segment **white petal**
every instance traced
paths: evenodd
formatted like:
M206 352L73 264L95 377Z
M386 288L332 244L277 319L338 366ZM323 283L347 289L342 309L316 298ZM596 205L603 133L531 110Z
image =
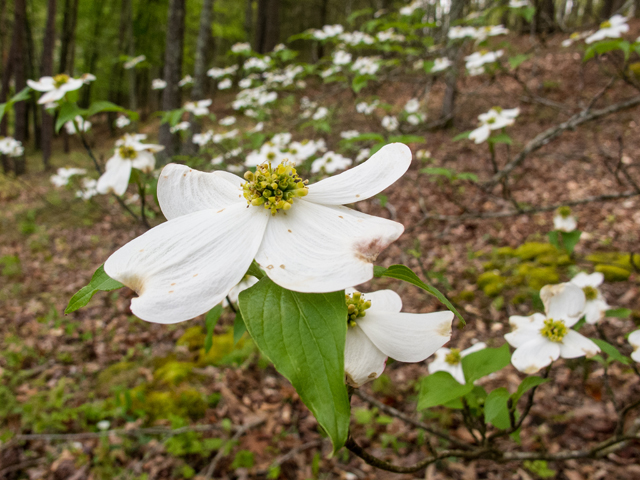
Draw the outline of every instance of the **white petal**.
M154 169L155 165L155 159L154 155L146 151L142 151L137 153L137 158L132 161L132 167L142 171L146 173L150 173Z
M585 317L585 321L590 324L594 324L603 319L607 310L611 307L602 299L595 299L597 300L587 301L584 310Z
M371 301L371 308L366 312L380 312L397 313L401 311L402 307L402 301L400 296L393 290L381 290L373 292L365 293L363 292L365 300Z
M487 140L490 134L490 127L486 124L484 124L472 131L469 136L469 139L474 140L477 145Z
M63 98L66 92L59 89L53 89L42 95L38 101L38 104L46 104L51 102L55 102Z
M76 90L82 87L84 83L81 79L78 79L70 78L67 82L63 84L60 88L63 92L67 92Z
M539 334L544 325L544 320L547 318L542 314L536 313L530 316L512 316L508 318L512 329L511 333L505 334L505 338L510 345L517 348L523 345Z
M422 314L400 313L367 313L365 317L357 320L358 324L374 344L386 355L400 361L407 362L418 362L424 360L449 341L451 334L451 324L454 314L449 311Z
M38 82L31 80L27 80L28 86L34 90L41 92L46 92L51 90L55 88L54 81L52 77L42 77Z
M557 360L560 354L560 344L549 341L541 336L537 336L516 349L513 354L511 361L515 368L524 373L532 374L547 366L553 361Z
M336 291L366 282L373 277L373 263L380 252L401 235L403 228L401 224L385 219L364 214L345 207L335 207L319 205L298 199L286 213L279 212L271 218L262 244L256 256L256 260L276 284L293 291L318 293Z
M478 342L472 346L460 352L461 357L464 357L472 353L485 349L488 346L483 342Z
M555 320L563 320L566 326L570 327L577 323L583 312L586 300L583 290L570 282L556 285L547 285L542 288L540 292L540 296L545 307L545 311L548 318Z
M183 321L204 313L220 302L234 286L243 278L259 246L268 218L263 211L246 209L243 205L234 205L220 211L204 210L176 218L156 227L130 242L111 255L105 264L105 270L108 275L136 291L140 295L132 300L131 309L134 314L146 321L169 324Z
M399 143L393 143L383 147L368 160L359 165L340 174L325 179L315 184L309 186L309 192L305 199L307 201L327 205L342 205L357 202L371 197L379 193L388 187L401 177L409 168L412 157L411 151L406 145Z
M574 330L569 330L560 343L560 356L563 358L575 358L583 356L591 357L600 352L600 348L592 341Z
M588 274L584 272L580 272L571 279L570 283L574 284L579 287L583 288L588 286L596 288L602 284L604 280L604 275L600 272L595 272L591 274Z
M245 181L238 176L222 171L207 173L194 170L184 165L168 164L163 169L158 180L158 200L163 213L168 220L206 209L220 209L235 203L247 204L242 195L241 184Z
M347 332L345 348L345 372L347 376L347 383L352 386L358 387L380 376L384 370L387 358L369 339L357 325L354 327L349 327Z
M99 193L104 194L112 192L119 196L125 193L128 185L132 167L130 160L123 159L117 155L115 155L107 162L105 171L99 179L96 188Z
M428 365L428 370L430 374L434 373L438 371L444 371L450 373L455 380L459 383L464 385L466 383L461 363L456 364L452 365L445 361L444 358L439 358L437 356L435 360ZM447 352L445 355L451 351L446 348ZM436 357L439 351L446 349L441 349L436 353Z
M640 362L640 330L636 330L628 336L628 340L630 344L634 350L631 355L632 359L637 362Z

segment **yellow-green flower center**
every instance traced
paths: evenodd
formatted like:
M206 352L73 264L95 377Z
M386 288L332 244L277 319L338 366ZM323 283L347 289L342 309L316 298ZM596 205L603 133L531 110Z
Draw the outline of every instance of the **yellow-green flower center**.
M544 327L540 331L541 335L547 338L553 342L560 343L568 331L568 329L562 320L548 319L544 321Z
M598 296L598 292L596 288L589 286L582 288L586 298L587 302L588 301L596 300Z
M451 365L458 365L461 361L462 358L460 353L460 349L453 348L450 351L445 357L446 364L447 363Z
M123 146L119 147L119 156L124 159L133 159L137 158L138 154L136 150L133 147L129 146Z
M607 21L603 22L602 22L600 26L601 29L609 28L613 27L612 26L611 22Z
M558 208L558 214L563 218L567 218L571 215L571 211L570 207L565 206Z
M575 40L579 39L580 35L578 32L575 32L571 34L569 38Z
M347 318L348 326L352 327L356 325L356 319L361 318L365 316L365 312L371 305L371 301L365 301L364 296L359 292L355 292L352 294L345 294L345 298L348 311Z
M54 81L54 84L56 88L60 88L60 87L68 82L70 77L68 75L64 74L59 74L53 77Z
M245 172L244 177L247 181L243 186L243 194L249 205L260 206L270 210L272 215L276 215L278 210L288 210L292 207L294 199L308 195L308 180L302 181L298 175L295 168L285 160L273 169L270 162L257 166L255 173L249 171Z

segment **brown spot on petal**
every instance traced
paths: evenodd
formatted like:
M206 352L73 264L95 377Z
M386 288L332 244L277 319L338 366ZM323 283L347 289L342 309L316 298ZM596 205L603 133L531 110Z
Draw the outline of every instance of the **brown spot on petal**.
M451 321L445 321L439 325L437 332L440 336L444 336L449 337L451 336Z
M225 209L224 208L222 209L215 213L220 213L224 211Z
M359 198L361 196L358 194L357 193L356 198Z
M143 252L144 250L145 249L140 249L140 251L138 252Z
M375 238L370 240L364 240L358 243L354 244L355 254L356 258L364 262L369 263L374 263L381 251L388 246L388 243L379 238Z
M265 268L269 269L269 270L274 268L274 266L273 265L269 265Z
M288 231L289 233L293 233L292 232L289 228Z
M194 274L193 277L195 277L199 275L200 274Z
M184 173L183 176L186 177L186 175L188 174Z
M119 281L134 291L140 296L144 293L145 282L142 278L135 275L130 276L121 278Z
M167 293L172 293L175 291L172 290Z
M281 264L280 267L281 269L285 269L285 265L283 264Z
M171 283L171 287L172 286L176 285L175 281L174 283Z
M344 219L344 217L343 216L339 216L339 218Z

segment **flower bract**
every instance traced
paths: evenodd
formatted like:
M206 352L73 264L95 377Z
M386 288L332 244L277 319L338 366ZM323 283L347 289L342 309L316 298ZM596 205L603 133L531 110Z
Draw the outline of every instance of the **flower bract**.
M598 287L604 282L604 275L600 272L595 272L591 274L580 272L569 281L583 290L586 300L584 312L585 316L585 321L590 324L594 324L603 319L606 311L611 308L607 303Z
M438 371L444 371L450 373L457 382L464 385L466 383L462 365L462 358L470 354L486 348L486 344L482 342L478 342L471 347L461 351L458 349L441 348L435 352L435 360L429 364L428 369L429 373L434 373Z

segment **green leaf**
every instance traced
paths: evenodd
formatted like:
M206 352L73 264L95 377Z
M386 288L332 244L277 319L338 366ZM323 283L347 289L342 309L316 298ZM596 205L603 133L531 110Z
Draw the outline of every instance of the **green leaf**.
M247 328L241 313L240 311L237 311L234 319L233 330L233 336L234 344L238 343L238 342L247 330Z
M255 277L259 280L263 278L265 274L260 268L255 259L250 266L246 274L251 275Z
M80 289L70 300L64 312L66 314L71 313L87 305L95 293L99 291L112 291L123 287L123 284L109 277L104 270L104 265L101 265L94 273L88 285Z
M511 355L509 345L505 344L498 348L487 348L470 354L462 358L462 365L466 383L471 384L475 381L481 378L497 371L503 368L509 364L511 359Z
M560 232L565 250L570 254L573 252L575 247L579 241L581 236L582 232L578 230L575 230L571 232Z
M507 134L504 132L494 136L490 136L487 141L492 144L501 143L511 145L512 141L511 137Z
M421 382L417 409L420 410L442 405L454 400L461 398L473 390L473 384L462 385L453 378L449 372L439 371L422 378Z
M76 116L80 115L81 116L85 114L86 110L80 108L76 103L72 102L67 102L62 104L59 111L55 126L56 133L58 133L62 127L66 122L74 120Z
M455 136L452 140L453 141L458 141L464 139L468 139L472 131L466 131Z
M359 93L362 89L366 87L368 83L369 77L367 76L358 75L353 78L352 84L352 88L355 93Z
M454 172L449 169L441 167L427 167L420 170L420 173L424 173L430 175L436 175L443 176L451 180L452 180L454 176Z
M410 143L421 143L425 141L425 138L420 136L414 135L400 135L398 136L391 136L388 141L391 143L395 143L395 142L407 144Z
M485 421L500 429L506 429L510 427L510 423L508 401L510 396L508 390L502 386L490 392L485 400L484 409Z
M87 118L101 112L121 112L132 118L134 120L138 120L138 115L137 113L119 106L111 102L107 101L98 101L92 103L87 110Z
M510 65L513 70L517 69L522 63L531 57L531 55L523 54L519 54L515 56L508 59Z
M207 313L205 317L206 335L204 345L205 353L209 353L213 343L212 340L214 329L223 311L222 304L219 304L214 307Z
M550 232L549 231L548 236L550 244L557 248L557 249L561 249L559 238L559 232L555 230L554 230Z
M619 308L615 309L611 309L606 311L605 314L606 317L621 318L628 318L632 313L633 312L629 309L625 308Z
M597 42L588 47L585 53L583 61L587 61L592 58L597 54L603 54L611 51L618 50L624 51L625 59L629 56L631 45L628 41L621 39L615 39L613 40L609 40Z
M463 325L467 325L464 319L460 314L447 297L434 287L430 285L425 284L411 269L404 265L393 265L386 269L383 267L374 267L374 275L377 277L387 277L402 280L420 288L433 295L459 318Z
M531 389L549 381L550 380L539 376L529 376L525 377L518 387L517 391L511 395L513 402L514 407L519 400L525 393Z
M344 291L320 294L301 293L283 289L265 276L255 285L239 294L239 306L247 328L261 352L273 362L277 370L288 379L331 439L335 453L344 445L349 431L350 407L344 380L344 351L347 327L347 308L344 299Z
M362 141L366 141L371 140L379 142L384 142L385 140L384 136L380 134L376 133L363 133L359 135L348 140L352 141L350 142Z
M591 340L605 353L608 355L610 361L614 360L622 363L628 366L631 362L629 358L621 354L616 347L601 339L592 338Z
M30 87L26 87L12 97L7 103L12 104L29 99L30 97L31 88Z

